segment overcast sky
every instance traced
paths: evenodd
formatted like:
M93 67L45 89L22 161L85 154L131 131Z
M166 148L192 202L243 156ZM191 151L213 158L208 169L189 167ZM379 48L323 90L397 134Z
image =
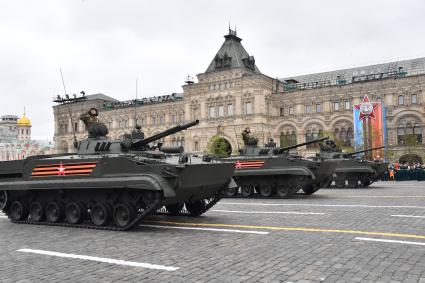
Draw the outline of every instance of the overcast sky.
M24 107L33 124L33 137L39 139L52 139L53 131L52 96L64 93L58 69L62 68L68 93L77 93L83 89L87 94L100 92L121 100L133 99L135 94L135 79L139 76L139 96L152 96L180 92L185 76L204 72L222 43L230 22L237 30L248 53L255 56L257 65L263 73L272 77L283 77L425 56L425 0L376 1L361 0L261 1L217 1L183 0L179 1L103 0L38 1L0 0L0 115L11 114L21 115Z

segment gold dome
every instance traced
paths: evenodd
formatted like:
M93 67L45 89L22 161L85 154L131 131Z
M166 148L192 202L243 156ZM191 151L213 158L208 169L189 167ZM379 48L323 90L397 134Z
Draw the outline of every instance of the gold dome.
M17 121L17 125L20 126L30 126L31 128L31 121L27 118L25 114L23 114L23 116Z

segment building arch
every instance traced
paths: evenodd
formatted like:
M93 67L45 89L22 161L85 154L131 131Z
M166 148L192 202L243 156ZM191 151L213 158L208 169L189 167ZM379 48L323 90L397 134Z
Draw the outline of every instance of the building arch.
M351 123L349 124L353 125L353 116L345 115L339 115L338 117L333 120L332 121L329 125L329 128L332 129L334 128L336 124L343 123Z
M278 134L280 143L278 144L282 147L286 147L288 146L295 145L297 142L297 128L292 125L288 123L287 124L283 124L279 127Z
M397 119L396 122L397 144L402 145L412 146L416 144L422 144L422 140L424 123L422 121L417 115L405 115Z
M312 125L315 124L315 125L319 125L322 129L323 131L326 127L326 126L325 122L322 119L318 118L309 118L303 122L302 127L304 129L306 129Z
M281 128L284 127L292 127L296 129L297 131L298 127L297 124L295 122L291 121L283 121L277 124L275 130L276 128L276 136L279 136Z
M333 134L333 139L343 146L351 146L354 136L354 127L353 122L350 121L344 118L341 118L332 123L332 125L330 129L332 136Z
M218 133L216 136L226 139L230 144L232 151L237 151L238 148L242 148L243 146L243 144L238 144L235 140L235 139L224 133Z
M318 121L314 120L316 121L312 121L304 126L305 138L306 142L320 138L324 136L324 130L325 128L323 124ZM306 148L318 148L320 144L316 143L312 143L314 144L310 144L306 145Z
M225 156L230 156L234 149L230 140L230 138L225 135L221 134L218 134L210 138L210 148L207 149L211 152L208 152L214 155ZM222 152L223 148L225 146L224 151L226 152Z

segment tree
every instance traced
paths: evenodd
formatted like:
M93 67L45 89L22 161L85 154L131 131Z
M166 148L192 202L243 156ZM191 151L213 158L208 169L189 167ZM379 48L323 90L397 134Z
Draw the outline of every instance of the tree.
M417 147L418 147L418 143L417 136L414 134L406 134L408 135L404 135L404 144L407 148L407 152L410 153Z
M225 157L231 154L231 148L230 150L228 141L218 135L216 135L212 137L207 146L207 150L208 154L209 154L220 157Z

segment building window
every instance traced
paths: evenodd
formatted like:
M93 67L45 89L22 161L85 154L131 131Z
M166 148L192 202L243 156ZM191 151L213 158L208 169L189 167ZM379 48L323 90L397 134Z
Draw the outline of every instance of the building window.
M351 142L354 136L353 135L353 131L352 127L348 127L348 129L343 128L339 129L337 127L334 131L335 140L336 140L341 144L344 146L351 146L352 142Z
M78 122L74 123L74 131L77 132L78 132L78 123L76 123Z
M280 116L285 116L285 108L280 108Z
M316 104L316 113L320 113L321 111L321 104Z
M152 117L151 125L156 125L157 123L157 117L155 113Z
M109 121L108 119L106 123L108 128L108 129L112 129L112 126L113 122L110 118Z
M293 107L289 107L289 115L294 115L294 108Z
M225 106L222 105L218 106L218 117L224 117L224 107Z
M252 114L252 103L250 102L246 102L245 105L245 114L248 115Z
M165 117L163 113L162 115L160 115L159 123L160 125L164 125L165 123Z
M216 114L215 116L215 107L214 106L210 106L209 109L209 117L211 118L215 118Z
M292 131L281 132L280 137L280 145L281 147L285 147L289 146L294 145L297 143L296 134L294 130Z
M344 103L344 109L347 110L351 110L351 104L349 100L345 100Z
M411 104L417 104L417 95L416 94L412 94L411 99Z
M323 137L323 132L322 130L316 131L318 130L307 130L306 135L306 141L309 141L317 139ZM319 147L319 143L315 143L307 145L306 144L306 148L317 148Z
M418 124L414 124L408 123L410 124L402 124L398 126L397 131L398 144L401 145L406 145L411 146L415 144L421 144L422 142L422 129Z
M180 123L184 121L184 112L180 112L179 117L179 121Z
M307 113L311 113L311 105L306 105L306 106L305 110L306 108L305 112Z
M29 131L30 130L26 129L26 135L29 135Z
M227 116L233 116L234 112L233 114L234 111L233 110L233 104L228 104L227 107Z
M404 105L404 95L399 95L398 98L398 105Z
M340 102L336 101L334 103L334 111L339 111L339 103Z
M199 151L200 149L199 145L199 141L195 141L194 144L194 149L195 151Z
M176 124L177 123L177 119L176 114L172 114L171 119L172 124Z

